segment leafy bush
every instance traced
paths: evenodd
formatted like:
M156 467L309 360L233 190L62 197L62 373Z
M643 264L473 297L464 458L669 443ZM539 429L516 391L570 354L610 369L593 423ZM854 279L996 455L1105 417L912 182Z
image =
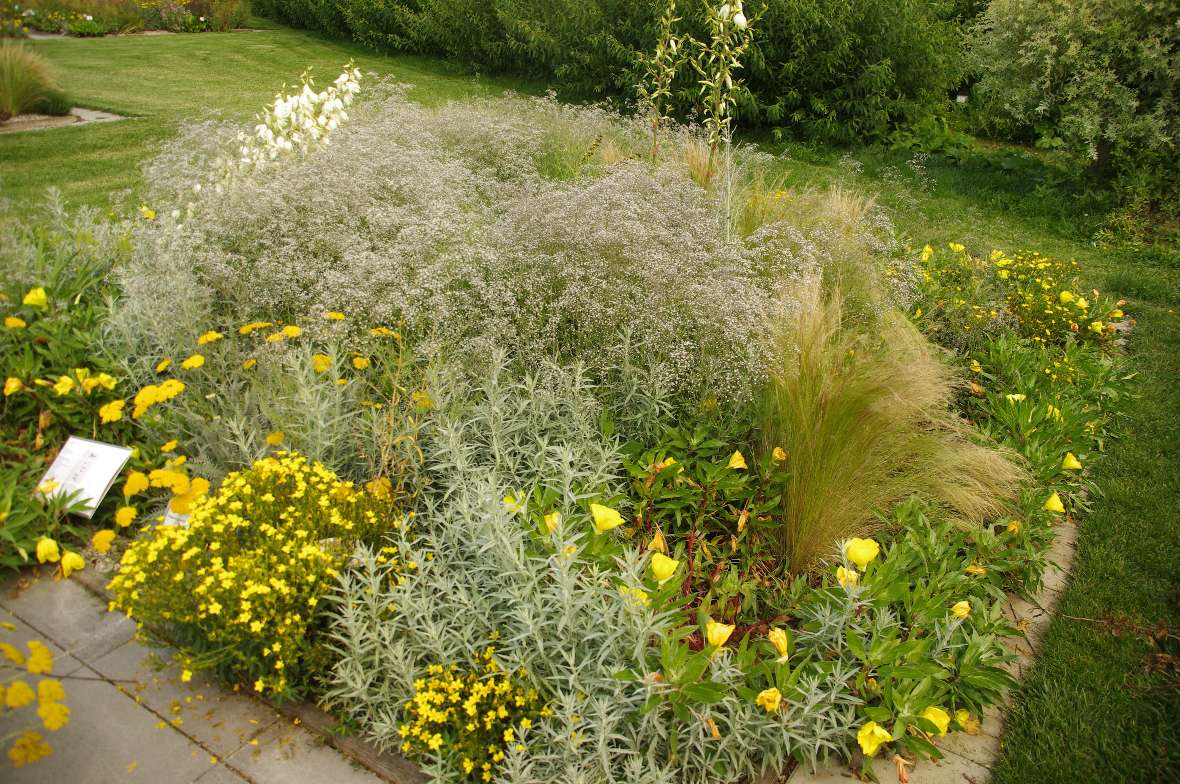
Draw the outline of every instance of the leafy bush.
M55 78L48 61L25 46L8 39L0 40L0 123L16 115L31 111L40 103L51 96L55 90Z
M122 609L164 640L182 645L187 667L213 670L226 681L252 683L255 691L287 696L307 693L328 664L327 651L315 636L324 629L319 607L338 574L347 566L358 543L375 541L376 533L400 525L388 503L388 487L378 482L361 489L341 481L330 471L296 453L280 452L255 462L248 470L228 475L214 495L195 499L187 525L158 525L124 552L119 572L112 580L113 608ZM377 561L400 566L396 550L384 548Z
M1174 0L1152 3L1118 0L1100 3L1078 3L1067 0L993 0L975 27L971 57L974 68L982 75L975 92L992 108L1035 130L1040 145L1064 150L1077 165L1114 179L1125 200L1158 205L1174 216L1180 209L1180 197L1175 174L1180 165L1180 81L1178 65L1180 34L1175 24L1180 8Z

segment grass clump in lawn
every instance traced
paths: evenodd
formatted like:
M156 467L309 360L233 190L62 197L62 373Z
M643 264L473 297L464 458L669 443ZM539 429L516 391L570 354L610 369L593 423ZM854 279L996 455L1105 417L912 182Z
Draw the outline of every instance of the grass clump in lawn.
M53 69L47 60L23 44L5 38L0 43L0 124L15 116L31 112L41 112L49 114L67 114L70 108L56 87L56 79Z

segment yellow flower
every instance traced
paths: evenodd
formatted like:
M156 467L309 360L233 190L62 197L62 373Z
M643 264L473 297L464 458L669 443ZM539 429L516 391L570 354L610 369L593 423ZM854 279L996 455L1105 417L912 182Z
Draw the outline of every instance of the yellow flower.
M1044 503L1043 508L1048 511L1060 514L1065 512L1063 504L1057 492L1053 492L1049 498Z
M336 311L331 311L324 313L324 318L335 321L340 321L345 319L346 317L344 313Z
M114 531L110 529L104 529L96 532L92 538L91 543L95 550L101 554L107 553L116 535Z
M1086 309L1090 306L1086 299L1079 297L1075 302L1075 306L1080 309Z
M1115 319L1123 318L1125 314L1121 309L1115 309L1110 312L1109 315L1110 318Z
M1015 393L1011 394L1007 394L1006 397L1009 403L1016 404L1014 403L1020 402L1026 399L1026 395L1019 393Z
M249 370L256 366L258 360L254 358L249 358L242 362L241 368L245 370Z
M973 358L970 363L970 370L975 373L982 373L982 367L979 361Z
M128 475L123 488L123 494L127 499L147 489L150 485L147 475L139 471L133 471Z
M255 321L242 326L238 331L240 335L247 335L258 330L273 326L273 322L265 321Z
M361 356L355 356L352 360L353 367L358 370L363 370L369 367L371 363L368 357Z
M755 701L757 705L764 708L770 714L776 713L780 707L782 699L782 694L775 686L764 690L759 693Z
M854 586L858 583L859 575L855 570L850 570L840 565L836 571L836 577L838 584L842 587L846 588Z
M205 364L205 360L204 356L198 353L194 353L183 361L181 364L181 368L185 370L200 368Z
M181 674L181 680L186 683L190 682L192 678L193 673L188 669L184 669Z
M747 465L743 455L740 451L735 451L728 461L728 468L737 470L746 469Z
M772 452L772 459L776 462L784 462L787 458L787 453L780 447L775 447Z
M400 338L400 333L383 326L377 326L379 327L374 327L369 330L370 335L377 337L389 337Z
M554 511L544 516L543 520L547 530L551 533L556 532L561 522L561 513L558 511Z
M1080 470L1084 467L1081 463L1072 452L1067 452L1062 461L1062 468L1066 470Z
M63 375L52 385L56 395L61 396L68 395L75 387L75 382L69 376Z
M5 327L11 330L18 330L27 327L27 322L20 318L15 316L6 316L4 320Z
M1088 327L1089 331L1091 331L1099 335L1104 334L1105 330L1105 324L1099 320L1095 320L1090 323Z
M35 493L45 496L47 496L55 491L60 485L58 481L51 479L46 479L39 484L35 489Z
M670 579L675 573L680 563L678 560L670 558L661 552L653 552L650 565L651 571L658 584L662 585Z
M783 662L787 660L789 651L789 637L787 631L778 627L774 627L768 633L767 638L775 648L779 655L779 662Z
M940 707L930 706L923 711L920 716L934 724L938 729L938 736L946 736L950 721L950 717L948 713Z
M22 303L27 306L33 307L42 310L47 308L47 295L44 287L34 287L29 290L23 298Z
M845 549L845 555L863 571L871 561L876 559L880 551L879 543L872 539L851 538L847 543Z
M4 384L4 396L7 397L19 392L25 387L21 379L14 377L8 377Z
M14 767L18 768L34 763L52 753L52 748L44 742L43 738L39 733L29 730L23 733L12 745L8 751L8 755Z
M921 259L924 262L928 261L934 254L934 249L931 245L927 244L922 248Z
M523 512L524 508L522 504L518 501L514 495L509 494L502 499L503 503L507 510L515 514Z
M38 685L38 701L42 704L64 700L65 696L64 690L60 681L52 678L48 678L40 681Z
M172 359L167 357L159 362L155 367L155 371L157 374L162 373L170 367L172 363Z
M312 360L312 369L317 374L322 374L331 368L332 364L332 359L327 355L318 353L313 355Z
M138 208L140 213L145 220L152 221L157 217L157 213L145 203Z
M302 333L301 327L294 325L288 325L282 328L282 335L289 338L298 338Z
M726 624L714 621L710 617L706 625L706 637L709 645L719 648L725 644L735 629L735 625Z
M590 508L593 521L593 526L596 533L602 534L623 524L624 521L621 515L614 509L595 503L591 503Z
M874 757L882 744L892 741L891 734L875 722L869 721L861 727L857 734L857 740L863 753L869 757Z
M36 695L32 688L23 680L14 680L9 685L6 692L5 703L9 709L18 709L33 703L36 699Z
M661 531L657 530L648 546L648 549L667 555L668 550L666 541Z
M282 431L274 431L265 436L265 440L266 444L272 446L277 446L281 444L285 438L285 433Z
M225 335L214 330L210 330L202 334L198 339L198 345L205 345L223 339Z
M56 731L68 724L70 712L70 709L65 705L59 702L50 702L39 705L37 712L45 728L50 731Z
M27 643L30 653L26 665L27 671L31 674L49 674L52 672L53 660L53 654L44 644L36 640L31 640Z
M106 424L114 422L123 418L123 412L125 405L125 400L120 399L109 402L99 408L99 414L101 423Z
M1016 520L1012 520L1008 525L1006 530L1011 534L1015 536L1019 534L1021 529L1021 523Z
M1063 417L1060 409L1050 403L1047 407L1047 412L1051 417L1057 421L1061 421Z
M975 576L985 576L988 572L987 568L977 564L971 564L965 568L965 573Z
M60 552L59 547L56 541L47 537L40 537L36 544L36 555L39 563L56 562L60 560Z
M1064 290L1059 293L1059 302L1062 304L1066 304L1070 302L1074 301L1075 297L1071 291Z
M977 735L980 730L980 724L979 720L972 718L969 712L965 709L961 709L956 712L955 719L956 723L969 735Z
M951 611L958 619L966 619L970 613L971 609L970 603L965 600L961 600L952 606Z
M74 571L78 571L85 568L85 561L78 553L70 551L66 551L61 559L61 567L63 575L68 578Z
M177 448L179 442L175 439L171 439L165 443L159 448L162 453L169 453L173 451Z

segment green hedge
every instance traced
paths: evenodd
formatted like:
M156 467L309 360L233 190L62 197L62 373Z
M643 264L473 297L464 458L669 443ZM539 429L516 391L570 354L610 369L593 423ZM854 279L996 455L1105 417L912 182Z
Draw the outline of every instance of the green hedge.
M747 59L745 77L749 91L738 110L742 122L783 128L793 133L835 141L872 140L935 109L960 78L961 41L952 3L921 0L771 0L752 0L746 8L751 17L766 9L755 25L755 45ZM378 49L442 56L495 72L505 72L545 80L569 97L633 100L637 53L654 48L664 0L257 0L257 11L293 25L348 37ZM681 0L678 9L680 31L704 38L706 6L703 0ZM690 114L696 95L695 82L686 69L674 99L682 116Z

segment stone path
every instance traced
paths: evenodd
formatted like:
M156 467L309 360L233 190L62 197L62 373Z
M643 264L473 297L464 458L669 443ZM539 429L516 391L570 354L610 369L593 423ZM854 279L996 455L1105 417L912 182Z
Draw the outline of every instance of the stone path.
M178 668L165 661L169 653L147 648L132 640L136 626L124 616L107 612L103 602L73 580L56 581L32 573L0 590L0 622L13 623L17 630L2 637L23 647L26 640L39 638L55 653L53 675L62 680L71 714L69 724L58 732L42 732L54 751L48 758L17 770L2 762L5 784L60 782L103 784L118 782L228 784L285 784L290 783L377 784L383 780L352 763L305 728L252 697L227 691L198 676L182 684ZM28 708L5 713L0 719L0 737L37 721L34 711Z

